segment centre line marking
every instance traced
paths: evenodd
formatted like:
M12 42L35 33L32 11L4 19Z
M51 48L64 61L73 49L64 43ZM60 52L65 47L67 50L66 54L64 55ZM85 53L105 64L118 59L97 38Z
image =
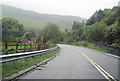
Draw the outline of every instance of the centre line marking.
M91 58L89 58L88 56L80 51L77 51L80 53L109 81L111 81L111 79L115 81L117 81L114 77L107 72L108 72L103 69L100 65L98 65L97 63L95 63L95 61L92 60ZM110 78L112 78L110 79Z

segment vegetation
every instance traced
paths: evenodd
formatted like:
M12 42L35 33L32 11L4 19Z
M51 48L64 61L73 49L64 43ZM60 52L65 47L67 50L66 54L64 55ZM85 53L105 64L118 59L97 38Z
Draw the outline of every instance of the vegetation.
M55 47L56 43L58 43L61 39L61 32L58 26L54 24L49 24L45 27L46 28L39 33L39 34L29 29L25 29L23 25L19 23L16 19L8 18L10 17L7 17L3 18L1 22L2 22L2 32L3 42L10 42L8 43L13 42L19 42L23 43L20 40L21 37L24 37L25 33L26 34L25 38L27 43L28 41L33 42L39 43L43 38L43 40L44 41L40 42L41 44L42 42L44 43L46 48L48 48ZM25 59L19 60L18 59L17 64L13 64L13 62L11 62L3 63L2 66L3 69L2 70L3 74L2 72L3 79L4 78L18 72L27 68L41 62L46 59L51 57L57 54L58 52L59 51L54 51L56 52L53 52L49 54L45 54L41 56L37 56L36 59L34 59L31 57L29 58L29 62L26 62ZM13 49L17 48L15 46L11 48L13 48ZM8 49L12 47L11 46L9 46ZM29 32L27 35L26 32ZM19 45L18 48L21 48ZM29 48L30 48L30 46L26 47ZM24 48L24 46L21 47ZM36 40L38 41L35 41Z
M97 22L101 22L102 20L106 22L108 26L109 24L109 27L112 23L113 24L117 17L117 15L116 11L118 10L118 6L115 6L117 7L113 7L112 9L106 9L97 11L88 19L86 24L89 25L95 24ZM110 20L110 21L109 22L109 20Z
M72 30L76 30L77 29L85 26L84 20L81 24L81 22L78 22L74 21L72 28Z
M32 30L25 29L22 24L21 24L15 19L13 19L9 17L6 17L2 19L2 41L5 42L18 42L20 38L21 37L25 34L23 33L29 32L31 33L26 35L26 39L30 40L29 41L33 40L30 38L34 38L36 35L36 33Z
M91 18L87 20L86 24L87 26L85 27L83 23L74 22L73 24L73 28L71 29L74 29L70 32L65 33L64 38L65 38L64 41L66 43L70 43L82 41L86 41L90 42L99 43L106 44L114 46L120 46L120 23L119 25L120 21L120 14L117 13L120 13L120 7L114 7L111 9L106 9L97 11L90 17Z
M45 29L41 31L39 35L38 40L42 40L40 39L43 38L43 41L45 45L45 48L50 48L55 46L58 42L62 41L62 34L59 28L56 24L48 24L45 28Z
M71 45L76 46L84 47L92 49L106 53L108 53L110 52L106 50L99 47L95 44L90 43L86 41L81 41L79 42L72 43L67 45Z
M120 12L120 8L118 7L114 7L111 9L106 9L97 11L87 20L86 24L86 26L84 21L82 22L75 21L73 22L72 31L68 31L68 29L65 29L65 32L61 32L60 30L60 26L59 26L55 24L48 24L47 27L46 25L42 31L41 29L39 33L34 32L34 31L29 29L25 29L22 24L20 24L17 20L10 18L4 18L2 19L3 27L3 41L9 41L6 39L15 40L24 35L24 33L29 32L31 33L29 34L27 34L26 37L27 41L33 41L37 39L37 41L38 43L41 39L44 44L45 44L45 48L48 48L56 46L54 45L60 42L69 43L71 43L81 41L95 42L99 43L106 44L114 46L120 46L120 14L117 14Z
M17 20L10 18L3 18L2 21L2 36L3 34L2 38L3 42L7 42L16 40L17 37L21 37L22 33L23 35L23 29L24 31L23 27L24 26L17 21ZM8 41L8 39L9 39L9 40Z

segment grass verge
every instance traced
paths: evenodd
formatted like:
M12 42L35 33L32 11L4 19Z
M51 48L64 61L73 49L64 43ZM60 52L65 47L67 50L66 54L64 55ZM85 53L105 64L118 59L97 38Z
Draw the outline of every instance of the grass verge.
M85 47L96 50L101 52L108 53L110 52L97 46L82 46Z
M43 54L45 55L39 56L41 55L36 56L36 58L30 57L28 61L25 61L25 58L17 61L17 63L15 64L12 62L7 62L2 64L2 79L4 79L4 78L12 75L21 71L22 70L26 69L41 62L51 57L56 55L59 51L54 51L54 52Z
M82 47L84 47L96 50L101 52L108 53L110 52L106 50L101 48L94 44L86 42L87 41L82 41L80 42L79 42L68 44L69 45L77 46Z

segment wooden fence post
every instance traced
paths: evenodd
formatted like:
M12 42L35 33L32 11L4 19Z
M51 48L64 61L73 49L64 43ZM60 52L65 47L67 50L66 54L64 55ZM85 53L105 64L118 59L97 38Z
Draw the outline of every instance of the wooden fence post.
M26 52L26 43L24 43L24 52Z
M32 44L30 44L30 51L32 51Z
M35 49L35 42L34 44L34 51Z
M35 51L36 49L36 43L35 45Z
M21 53L22 51L22 43L19 44L21 44L20 51Z
M18 43L16 43L16 54L18 51Z
M5 43L5 50L6 54L8 54L8 50L7 52L8 47L8 43Z
M37 44L37 50L39 50L39 44Z

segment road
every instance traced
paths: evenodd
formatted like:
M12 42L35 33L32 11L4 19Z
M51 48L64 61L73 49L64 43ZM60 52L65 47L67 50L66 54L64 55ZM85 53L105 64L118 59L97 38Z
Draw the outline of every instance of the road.
M59 55L55 58L49 62L43 67L44 66L39 67L34 71L21 78L22 79L108 79L110 81L108 78L110 77L110 78L114 79L118 79L118 65L120 65L119 59L115 57L107 55L103 53L93 50L87 48L74 46L66 45L58 45L61 47L61 51Z

